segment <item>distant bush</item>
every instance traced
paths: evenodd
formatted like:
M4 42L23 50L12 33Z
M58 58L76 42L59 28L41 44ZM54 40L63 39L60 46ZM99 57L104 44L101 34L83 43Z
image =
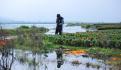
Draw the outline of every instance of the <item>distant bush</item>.
M116 23L114 24L94 24L94 26L95 26L97 30L102 30L115 29L121 29L121 23Z
M19 29L29 29L29 27L27 26L23 26L25 25L21 26L20 25Z
M67 26L80 26L82 24L80 23L67 23L66 27Z

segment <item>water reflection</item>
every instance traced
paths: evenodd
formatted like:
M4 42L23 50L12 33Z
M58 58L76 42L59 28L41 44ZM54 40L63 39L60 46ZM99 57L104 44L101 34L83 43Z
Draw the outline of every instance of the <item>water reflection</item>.
M58 68L62 67L60 66L63 65L64 61L63 60L63 50L62 46L60 47L56 50L57 60L57 68Z
M31 61L31 63L29 63L29 67L31 67L31 70L38 70L37 67L38 64L40 64L36 62L36 53L32 55L33 57Z
M15 60L13 48L11 47L14 47L9 44L8 44L6 45L5 45L1 47L0 48L0 70L11 70L13 64Z
M1 70L24 70L22 69L27 70L55 70L59 68L61 70L81 70L79 69L88 70L112 70L110 69L115 70L119 70L121 69L120 67L121 65L114 66L110 65L104 63L104 61L99 59L93 58L93 59L90 57L84 57L81 55L76 56L74 55L70 55L72 54L67 55L63 53L61 58L60 56L58 59L57 55L57 51L55 52L51 52L44 54L46 53L34 53L30 51L16 50L15 49L12 53L12 49L7 49L9 50L3 51L5 52L1 51L0 64L1 64L0 69ZM6 61L7 59L7 63Z

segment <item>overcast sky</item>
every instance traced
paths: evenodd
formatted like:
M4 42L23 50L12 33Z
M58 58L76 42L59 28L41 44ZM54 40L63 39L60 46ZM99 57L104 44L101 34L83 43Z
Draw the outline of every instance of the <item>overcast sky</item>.
M1 17L17 21L41 22L54 22L56 18L56 14L59 13L64 17L65 21L69 21L85 22L121 22L121 0L0 0L0 17Z

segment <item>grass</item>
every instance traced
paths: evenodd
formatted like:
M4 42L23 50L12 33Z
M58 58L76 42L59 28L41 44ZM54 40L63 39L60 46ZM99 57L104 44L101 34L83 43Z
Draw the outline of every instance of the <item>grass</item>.
M93 53L91 54L99 53L99 51L103 53L100 54L106 54L104 53L111 54L106 52L109 51L111 52L110 50L112 49L101 48L97 47L89 47L91 48L85 47L83 47L79 46L81 47L77 46L73 46L61 45L55 44L51 42L47 41L49 42L45 41L47 42L44 44L44 47L34 47L36 46L31 47L26 45L21 45L18 43L16 43L16 47L14 48L18 49L27 50L39 51L43 51L43 49L50 50L54 50L60 47L61 46L63 46L64 49L75 50L81 50L79 49L88 51L88 53ZM34 48L35 48L35 49L34 50ZM113 53L113 50L112 52Z
M62 36L54 35L49 35L45 38L51 42L54 42L52 43L57 44L71 46L76 46L81 47L79 46L89 47L87 48L94 46L100 47L103 48L101 47L110 48L116 48L121 49L121 31L120 29L118 30L107 30L103 31L105 30L98 31L88 32L77 33L73 34L75 33L67 34L63 34Z
M118 50L113 48L121 48L120 46L121 40L121 31L120 29L116 30L112 29L114 30L102 30L94 32L86 32L71 34L65 34L61 36L55 35L50 36L48 35L46 36L45 34L43 42L43 47L38 46L38 47L33 46L29 45L29 44L33 43L33 39L31 39L30 35L34 32L36 35L37 33L39 37L40 35L39 36L38 32L42 32L42 33L46 32L47 29L43 28L39 28L35 27L34 26L30 28L31 27L22 26L16 29L20 29L21 30L17 32L21 34L22 35L26 37L24 37L22 40L21 35L19 41L21 39L23 43L22 45L18 44L21 42L17 41L15 43L15 48L25 50L31 50L35 52L44 52L48 50L54 50L60 47L61 46L62 46L66 49L75 50L80 50L78 49L86 50L89 54L93 54L110 55L121 54L121 50L120 49ZM16 30L5 30L10 33L12 34L10 35L16 35ZM106 25L108 24L103 25L105 24L100 24L100 26L111 26L114 24ZM84 27L88 27L93 26L91 25L88 26L88 25L89 24L84 25L83 23ZM35 30L36 31L31 31L31 30ZM115 26L117 26L116 23ZM41 43L40 45L42 46Z
M95 46L88 48L89 47L85 47L81 46L83 47L79 46L81 47L77 46L70 46L62 45L54 44L50 42L46 45L46 48L54 50L55 49L60 48L58 47L63 46L64 49L75 50L84 50L90 54L95 54L100 55L104 56L102 55L109 56L114 56L112 55L116 56L114 55L120 55L121 54L121 50L120 49L116 49L106 48L94 47Z
M117 29L121 29L121 23L114 23L110 24L108 23L106 24L94 24L94 26L95 26L97 30L104 30Z

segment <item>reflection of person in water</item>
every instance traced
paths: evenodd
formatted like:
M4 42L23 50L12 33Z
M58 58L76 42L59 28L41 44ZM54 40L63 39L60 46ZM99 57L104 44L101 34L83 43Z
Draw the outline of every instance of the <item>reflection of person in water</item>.
M62 46L56 50L57 60L57 68L60 68L63 63L63 50Z
M58 34L59 32L59 35L62 35L62 31L64 22L64 18L59 14L57 14L56 24L57 23L55 34Z

